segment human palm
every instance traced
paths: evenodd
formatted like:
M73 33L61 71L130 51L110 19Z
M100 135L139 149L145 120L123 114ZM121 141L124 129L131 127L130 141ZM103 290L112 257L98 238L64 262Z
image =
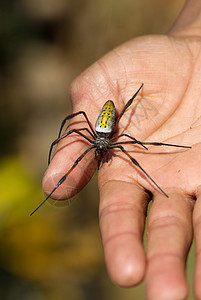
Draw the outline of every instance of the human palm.
M100 224L107 267L112 278L116 283L125 286L131 286L137 284L146 274L146 280L148 299L158 299L158 286L161 285L160 293L173 294L179 297L169 299L178 299L187 293L185 274L185 261L192 239L192 215L194 203L193 199L199 195L199 188L201 176L199 150L201 146L199 142L199 135L201 123L200 83L201 73L200 42L197 38L191 39L169 36L148 36L132 40L115 49L94 64L84 72L73 82L71 93L74 113L83 109L87 114L93 126L103 104L109 99L113 100L119 112L143 82L143 87L133 104L125 113L119 124L118 133L128 133L140 141L153 141L192 146L192 149L187 149L162 146L148 146L149 150L144 149L139 145L124 145L125 149L135 158L146 171L169 196L167 199L142 172L119 150L112 150L109 162L102 165L99 171L98 180L100 192ZM72 165L74 161L88 146L87 142L75 134L59 142L56 152L43 180L44 190L49 193L61 177ZM71 173L64 183L57 190L53 195L55 199L62 199L69 195L67 189L69 179L73 188L71 194L78 192L90 179L97 166L94 159L94 153L89 153ZM142 243L147 206L150 198L146 190L151 191L154 200L149 214L148 223L147 251L145 255ZM70 128L78 128L87 126L83 117L79 116L71 121ZM194 210L194 230L196 235L198 231L196 225L200 216L199 200ZM140 103L149 108L149 113L137 120L135 116L139 111ZM201 244L198 239L197 245Z

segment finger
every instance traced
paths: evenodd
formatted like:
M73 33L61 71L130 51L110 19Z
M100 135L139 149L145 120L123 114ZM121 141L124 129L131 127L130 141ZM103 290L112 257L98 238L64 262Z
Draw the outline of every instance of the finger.
M200 187L197 192L196 195L196 200L193 215L194 236L195 237L196 257L196 261L194 281L194 287L196 298L197 299L201 299L201 284L200 286L201 278L201 187Z
M46 194L49 194L57 184L64 174L66 174L72 167L75 162L84 152L88 148L92 145L89 141L75 132L66 137L60 140L57 146L53 156L50 164L44 176L43 181L43 188ZM77 193L86 185L93 175L97 166L97 163L95 159L94 150L92 150L80 160L76 166L68 176L62 185L53 193L52 198L57 199L65 199L73 196ZM89 127L86 121L83 117L83 115L78 115L72 120L65 133L69 131L69 127L71 129L85 128L83 127L89 128ZM93 139L87 131L82 132L87 136L89 136L91 141ZM80 111L77 108L76 111Z
M186 258L192 239L192 216L193 202L189 197L179 190L169 190L167 191L169 199L158 193L157 193L150 211L148 222L147 253L147 262L146 285L147 297L149 300L172 299L185 299L187 295L188 291L185 275L185 266Z
M100 189L100 226L105 257L107 267L111 277L116 284L127 287L132 286L138 283L143 279L145 270L145 255L142 242L144 229L145 218L148 200L148 195L138 186L132 183L117 181L107 181Z

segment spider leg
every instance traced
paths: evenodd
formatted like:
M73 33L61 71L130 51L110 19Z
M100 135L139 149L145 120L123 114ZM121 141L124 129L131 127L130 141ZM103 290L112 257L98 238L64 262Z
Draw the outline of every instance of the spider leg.
M97 169L99 170L100 169L100 165L103 158L103 156L104 155L100 154L100 159L99 157Z
M115 143L110 143L113 145L123 144L121 143L126 144L139 144L147 150L149 149L144 145L145 144L135 138L127 134L121 134L119 135L114 137L110 139L110 142L115 140L121 137L125 136L133 140L133 142L129 141L127 142L126 140L124 143L124 141L120 143L119 142Z
M106 156L106 163L108 163L109 159L109 151L107 149Z
M125 112L127 108L131 105L134 99L137 95L141 89L143 85L142 83L141 85L137 91L133 96L132 98L128 100L128 101L125 105L123 109L119 115L119 116L116 122L116 126L118 124L121 118Z
M176 147L185 148L193 148L190 146L185 146L176 144L172 144L159 142L140 142L144 145L148 145L163 146L161 145L168 146Z
M61 135L62 130L66 122L67 121L71 119L80 114L84 114L83 115L85 118L91 130L90 134L94 139L96 136L96 134L86 114L84 111L81 111L74 113L67 116L65 118L62 122L60 128L58 136L58 139Z
M124 146L118 145L114 145L116 146L112 146L109 148L119 148L122 152L126 154L133 164L137 166L147 177L166 197L168 197L168 196L152 178L142 167L137 161L137 160L130 155L123 147Z
M41 203L30 215L30 216L32 215L45 203L57 189L66 179L67 177L73 170L77 165L89 151L96 147L97 146L93 145L91 146L82 153L83 154L79 156L76 160L72 166L65 175L61 177L61 178L57 184L54 188L48 195L45 199L45 200L41 202Z
M150 150L139 141L124 141L120 142L110 143L110 145L115 146L115 145L128 144L139 144L140 145L147 150Z
M95 149L95 159L97 159L98 154L97 153L97 149Z
M49 166L52 151L54 146L62 139L66 137L74 132L78 134L84 138L92 144L94 143L93 141L82 133L80 131L86 130L86 131L90 133L90 132L88 128L82 128L78 129L72 129L66 133L62 136L58 138L54 141L52 143L50 147L48 158L48 164Z
M100 158L98 160L98 164L97 169L99 170L100 169L100 165L103 159L104 155L102 152L100 155ZM106 154L106 163L108 163L109 159L109 152L107 149ZM95 157L97 160L97 149L95 152Z
M97 148L95 151L95 159L98 160L98 164L97 169L99 170L101 162L103 158L103 154L102 153L98 154ZM98 157L99 154L99 159Z
M160 142L142 142L129 135L125 134L121 134L121 135L115 137L110 140L111 141L112 141L122 136L126 136L133 140L133 142L129 141L125 141L113 143L110 144L112 145L129 144L139 144L144 147L144 148L148 150L148 148L144 145L150 145L161 146L165 145L163 146L168 146L184 148L193 148L190 146L186 146L175 144L166 143Z

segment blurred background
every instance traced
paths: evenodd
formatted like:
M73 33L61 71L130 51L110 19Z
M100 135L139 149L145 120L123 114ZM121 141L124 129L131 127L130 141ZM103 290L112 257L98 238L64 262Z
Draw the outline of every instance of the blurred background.
M166 33L173 23L184 4L184 0L95 0L17 0L1 0L0 5L0 87L1 91L0 112L0 225L0 299L74 300L97 299L145 299L144 285L129 289L125 289L115 286L109 278L105 267L98 223L98 195L96 176L76 197L74 204L67 208L58 208L47 204L32 217L28 215L44 198L41 186L41 180L47 164L47 157L50 143L57 136L60 122L72 110L69 98L69 87L72 80L82 71L112 48L136 36L155 33ZM194 262L194 248L192 248L188 264L189 285L192 286ZM188 299L193 299L192 290Z

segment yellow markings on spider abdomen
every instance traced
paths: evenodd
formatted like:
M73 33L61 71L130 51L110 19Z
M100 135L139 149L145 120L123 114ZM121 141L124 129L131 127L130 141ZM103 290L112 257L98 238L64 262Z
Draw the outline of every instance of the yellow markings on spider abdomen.
M112 100L108 100L103 106L101 111L99 115L95 126L95 130L100 133L111 133L113 130L115 122L115 108L114 104Z
M99 122L99 126L103 128L107 128L109 124L114 107L114 105L112 101L110 100L108 100L104 105L102 109L102 111Z

